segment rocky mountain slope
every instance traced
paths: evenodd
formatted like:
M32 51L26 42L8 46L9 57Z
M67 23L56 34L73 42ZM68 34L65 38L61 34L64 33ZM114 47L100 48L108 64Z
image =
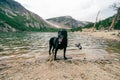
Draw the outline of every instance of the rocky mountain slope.
M61 26L70 28L83 27L91 22L81 21L79 21L75 19L70 16L59 16L61 17L57 17L48 19L46 20L54 24L56 24Z
M41 18L41 17L36 14L31 12L26 9L20 4L17 2L13 0L0 0L0 31L4 32L8 32L10 31L14 32L19 31L43 31L47 28L49 28L52 26L49 24Z

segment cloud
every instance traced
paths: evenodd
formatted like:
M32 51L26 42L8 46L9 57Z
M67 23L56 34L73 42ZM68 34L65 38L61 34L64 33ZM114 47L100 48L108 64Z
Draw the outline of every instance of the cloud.
M45 19L53 17L55 17L69 15L76 19L86 21L94 21L98 11L100 10L101 11L100 15L101 19L103 19L107 17L111 16L115 13L112 11L113 10L109 8L109 6L116 2L120 2L119 0L15 0L19 2L23 5L23 6L29 10L34 12L39 15Z

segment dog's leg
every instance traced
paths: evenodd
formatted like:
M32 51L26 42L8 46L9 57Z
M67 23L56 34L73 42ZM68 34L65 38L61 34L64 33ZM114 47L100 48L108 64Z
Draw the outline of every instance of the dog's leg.
M66 54L66 46L64 49L64 60L66 60L67 59Z
M54 50L55 48L53 47L52 52L54 55Z
M53 45L49 44L49 55L51 55L51 52L52 46Z
M54 60L56 60L56 56L57 54L58 48L55 48Z

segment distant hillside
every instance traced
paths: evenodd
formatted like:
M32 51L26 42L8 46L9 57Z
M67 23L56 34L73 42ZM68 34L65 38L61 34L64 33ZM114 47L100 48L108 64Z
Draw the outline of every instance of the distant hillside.
M70 16L60 16L62 17L57 17L48 19L46 20L54 24L56 24L60 26L62 26L68 28L72 28L83 27L91 22L80 21L76 20Z
M112 22L113 16L108 18L107 18L98 22L97 21L96 28L98 30L102 28L106 29L104 30L108 30L108 29ZM115 25L114 29L116 29L120 30L120 15L117 21L116 20L114 27ZM93 23L86 25L85 28L89 28L93 27Z
M31 12L26 9L20 4L17 2L13 0L0 0L0 31L4 32L13 31L11 32L20 31L44 31L46 29L51 28L51 25L50 25L46 22L39 16L34 13Z

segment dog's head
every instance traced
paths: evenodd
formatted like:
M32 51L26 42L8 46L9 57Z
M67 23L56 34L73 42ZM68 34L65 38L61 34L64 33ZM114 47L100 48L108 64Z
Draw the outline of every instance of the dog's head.
M63 41L63 40L67 39L67 31L63 29L62 29L58 31L58 41L60 45Z

